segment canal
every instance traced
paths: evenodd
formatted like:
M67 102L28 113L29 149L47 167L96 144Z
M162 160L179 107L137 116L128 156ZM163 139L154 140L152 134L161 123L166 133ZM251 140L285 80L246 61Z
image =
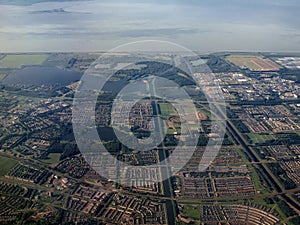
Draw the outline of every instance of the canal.
M169 178L162 181L162 185L163 191L165 197L173 198L173 190L171 182L171 170L170 166L166 160L165 165L161 167L160 171L162 177L169 177ZM175 224L177 215L176 202L173 200L166 200L166 211L168 223L169 225ZM150 84L150 81L149 84L149 88L151 96L151 103L153 110L153 116L155 117L159 116L159 112L158 107L157 100L155 97L155 87L154 83L155 81L155 77ZM162 148L159 148L158 153L160 163L161 162L165 160L166 158L167 160L167 155L164 144L162 141ZM161 136L164 135L163 130L163 128L160 120L154 120L155 122L155 126L156 128L157 126Z

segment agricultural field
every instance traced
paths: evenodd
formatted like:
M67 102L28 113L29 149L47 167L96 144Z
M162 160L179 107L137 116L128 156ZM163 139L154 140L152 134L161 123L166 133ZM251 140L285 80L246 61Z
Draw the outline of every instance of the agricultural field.
M268 59L265 59L261 57L257 56L237 55L231 55L227 57L227 59L228 61L243 69L248 69L252 71L276 71L280 69L281 67L276 63Z
M31 54L24 54L22 55L8 55L1 60L0 61L0 68L20 68L23 66L34 66L41 65L48 57L48 55L46 54L35 54L29 55Z
M0 155L0 176L3 176L7 174L18 162L17 160L12 159L4 157L1 157Z

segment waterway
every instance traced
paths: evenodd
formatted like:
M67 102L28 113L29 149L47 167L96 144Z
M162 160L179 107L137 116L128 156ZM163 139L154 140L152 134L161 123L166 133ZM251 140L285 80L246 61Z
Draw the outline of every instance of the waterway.
M168 222L168 224L175 224L175 222L177 215L176 209L176 205L175 201L171 200L166 200L166 210ZM159 115L158 110L157 100L154 98L155 94L155 90L154 79L153 82L149 82L149 86L151 98L151 103L153 110L153 116L157 116ZM168 178L162 182L163 190L165 198L166 197L173 198L173 189L172 187L170 178ZM170 167L166 160L165 166L161 167L160 172L161 170L161 176L164 177L170 177L171 171ZM161 162L168 158L167 157L166 151L162 147L159 151L158 149L159 161ZM155 126L159 128L161 136L162 135L163 135L162 129L162 125L160 124L160 120L154 120L155 122Z
M68 85L80 79L82 75L80 73L59 68L55 67L36 66L26 67L16 71L10 74L1 81L5 85L11 85L42 86L42 85L49 86L55 86L58 88Z

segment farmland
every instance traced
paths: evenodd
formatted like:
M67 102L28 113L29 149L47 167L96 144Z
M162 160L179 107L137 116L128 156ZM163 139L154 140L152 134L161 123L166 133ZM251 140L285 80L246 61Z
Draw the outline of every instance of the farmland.
M0 68L20 68L23 66L30 66L41 65L48 57L48 55L44 54L25 54L21 55L8 55L1 60L0 61Z
M264 58L257 56L245 55L231 55L227 57L227 59L228 61L243 69L248 69L252 71L276 71L280 69L281 68L279 65L272 61L268 59L264 59Z

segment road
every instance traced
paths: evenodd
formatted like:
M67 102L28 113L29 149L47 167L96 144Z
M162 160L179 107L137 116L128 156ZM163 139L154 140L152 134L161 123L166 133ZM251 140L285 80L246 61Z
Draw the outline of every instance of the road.
M168 224L175 224L176 219L177 215L176 202L172 199L174 198L173 194L173 190L170 178L166 179L167 180L162 181L162 187L164 196L169 198L165 200L166 204ZM157 100L154 96L156 96L155 85L155 78L152 78L154 79L150 82L148 84L149 89L151 97L151 104L153 108L153 116L155 117L159 116L159 112ZM160 168L162 178L163 177L171 177L171 170L169 165L168 164L167 159L165 165ZM167 156L163 142L162 143L162 147L158 152L159 161L161 162L168 158L167 157ZM163 124L161 124L161 120L155 120L155 127L157 127L161 136L162 136L162 141L164 136L163 128Z
M254 149L250 146L248 142L243 136L237 129L229 119L227 121L227 130L235 140L235 141L239 143L242 148L249 157L253 159L255 165L260 168L263 172L264 179L267 179L267 182L271 184L272 187L276 190L276 194L280 194L281 197L299 214L300 214L300 203L288 195L287 196L287 191L274 174L273 174L265 163L262 163L262 160L258 155Z

